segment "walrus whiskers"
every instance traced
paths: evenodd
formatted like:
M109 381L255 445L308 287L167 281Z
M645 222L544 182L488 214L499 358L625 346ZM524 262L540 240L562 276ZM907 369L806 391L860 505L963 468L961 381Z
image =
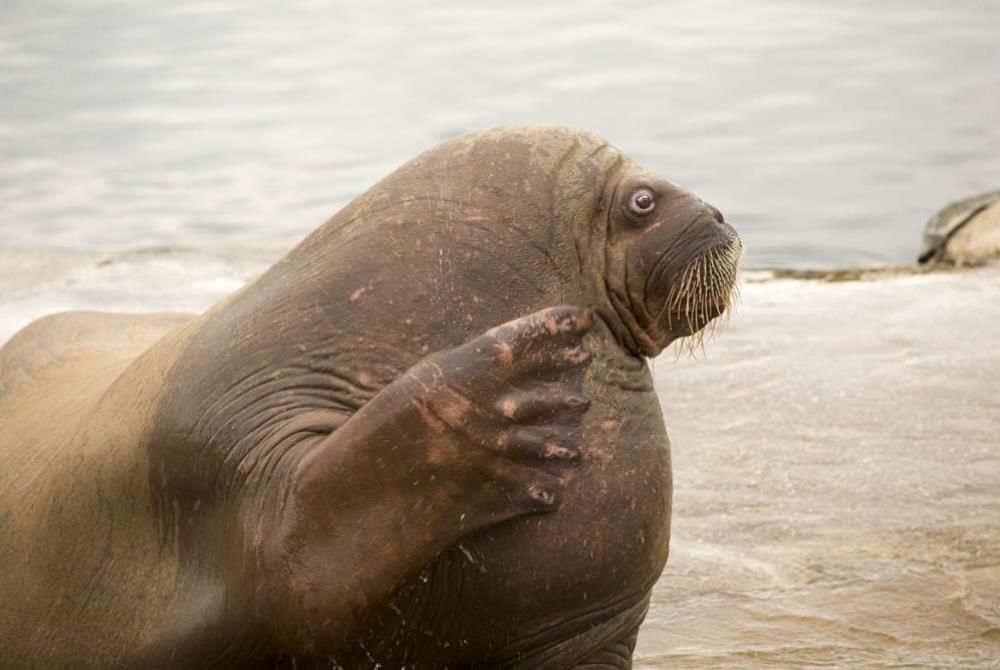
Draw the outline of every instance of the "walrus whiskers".
M677 358L684 353L695 358L699 349L704 353L706 334L712 338L728 321L734 307L738 304L740 296L738 274L742 258L742 245L737 238L728 245L711 249L690 263L679 280L671 289L661 311L661 316L665 311L669 325L675 311L683 305L686 322L690 334L675 341ZM716 317L710 317L712 310L721 308L721 313Z

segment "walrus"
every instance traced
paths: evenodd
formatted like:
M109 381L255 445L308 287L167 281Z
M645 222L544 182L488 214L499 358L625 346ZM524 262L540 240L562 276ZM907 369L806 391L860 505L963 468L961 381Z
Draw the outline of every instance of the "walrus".
M653 585L667 562L672 489L668 439L647 362L674 341L689 342L730 309L741 251L740 238L717 210L682 188L643 169L599 136L569 127L542 125L491 129L444 142L408 162L346 206L255 280L202 315L73 313L51 316L29 325L0 350L0 565L0 643L4 667L628 668Z

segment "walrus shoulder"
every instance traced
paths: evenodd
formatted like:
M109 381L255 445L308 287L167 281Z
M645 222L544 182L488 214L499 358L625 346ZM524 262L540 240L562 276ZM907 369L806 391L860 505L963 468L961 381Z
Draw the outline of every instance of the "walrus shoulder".
M45 316L27 325L0 348L0 398L10 393L42 375L44 370L57 363L68 363L74 359L91 356L100 356L129 359L137 355L166 333L190 320L195 315L180 313L158 313L138 315L80 311L72 311Z

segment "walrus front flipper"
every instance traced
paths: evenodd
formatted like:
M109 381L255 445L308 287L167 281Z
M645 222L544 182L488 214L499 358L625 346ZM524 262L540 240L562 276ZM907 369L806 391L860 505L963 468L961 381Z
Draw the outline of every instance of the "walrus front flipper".
M506 323L459 347L434 354L415 365L304 456L286 490L268 501L255 548L257 593L254 608L260 630L275 640L283 653L320 656L335 653L361 632L397 587L442 551L470 532L521 515L555 508L565 468L579 456L580 422L589 405L582 393L583 374L591 357L581 344L594 319L589 309L563 307L546 310Z

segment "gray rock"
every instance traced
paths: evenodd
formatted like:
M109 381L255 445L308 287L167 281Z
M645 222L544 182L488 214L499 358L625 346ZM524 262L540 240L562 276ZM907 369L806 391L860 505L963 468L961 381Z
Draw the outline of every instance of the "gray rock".
M946 263L960 265L978 264L1000 256L1000 189L949 204L932 217L925 226L922 248L918 258L919 263Z

